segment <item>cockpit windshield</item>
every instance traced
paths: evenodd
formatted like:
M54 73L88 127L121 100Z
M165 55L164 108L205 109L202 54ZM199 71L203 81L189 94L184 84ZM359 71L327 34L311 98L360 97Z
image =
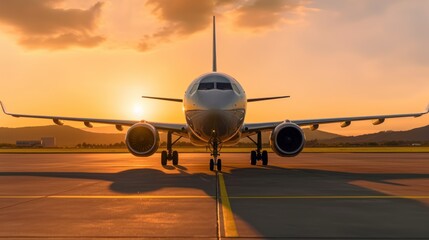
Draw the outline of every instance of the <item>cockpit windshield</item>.
M215 83L213 82L201 82L199 85L198 90L211 90L215 88Z
M233 88L230 81L226 78L221 76L208 76L200 81L198 88L198 90L210 90L214 89L223 90L233 90Z
M217 82L216 85L216 89L223 90L232 90L232 88L231 83Z

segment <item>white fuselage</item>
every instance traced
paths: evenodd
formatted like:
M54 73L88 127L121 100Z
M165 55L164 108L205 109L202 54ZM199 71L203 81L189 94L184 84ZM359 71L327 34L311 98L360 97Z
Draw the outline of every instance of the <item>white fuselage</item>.
M194 80L186 90L183 103L186 120L189 127L189 133L191 142L196 145L206 145L212 141L215 140L224 145L231 145L235 144L239 141L246 111L247 98L245 92L239 83L233 78L226 74L215 72L211 72L203 75Z

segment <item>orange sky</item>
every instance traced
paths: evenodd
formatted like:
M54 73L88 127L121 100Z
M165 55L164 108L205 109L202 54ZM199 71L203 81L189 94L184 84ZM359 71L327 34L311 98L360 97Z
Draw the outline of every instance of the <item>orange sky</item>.
M127 0L121 1L55 0L15 0L0 2L0 98L10 111L25 113L121 119L141 119L170 122L184 122L181 104L141 99L140 95L149 95L181 98L188 84L199 75L211 70L211 15L216 14L218 29L218 70L234 76L246 90L248 97L258 97L289 94L290 99L248 104L247 122L415 112L423 111L429 102L429 31L429 1L362 0L316 1L251 0L247 1L215 0L174 0L154 1ZM388 120L382 125L372 126L371 122L352 123L350 127L341 130L338 124L324 125L320 129L346 135L376 132L383 130L404 130L429 124L429 117L425 116L417 119ZM13 127L52 124L47 120L17 119L0 114L0 127ZM80 127L84 124L68 124Z

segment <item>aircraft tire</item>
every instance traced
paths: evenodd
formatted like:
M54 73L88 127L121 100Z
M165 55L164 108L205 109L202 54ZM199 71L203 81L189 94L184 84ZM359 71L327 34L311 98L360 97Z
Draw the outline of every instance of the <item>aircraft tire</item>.
M262 161L262 163L265 167L268 163L268 153L265 149L262 153L262 157L261 155Z
M217 171L220 172L221 172L222 168L222 163L221 159L218 159L217 162Z
M173 165L178 165L179 159L178 153L177 151L173 151L172 157Z
M210 171L214 171L214 160L212 159L210 159L210 162L209 167Z
M257 159L257 155L256 151L251 151L251 155L250 153L251 157L251 165L256 165Z
M161 154L161 165L165 166L166 164L167 166L167 160L168 154L167 156L167 151L162 151Z

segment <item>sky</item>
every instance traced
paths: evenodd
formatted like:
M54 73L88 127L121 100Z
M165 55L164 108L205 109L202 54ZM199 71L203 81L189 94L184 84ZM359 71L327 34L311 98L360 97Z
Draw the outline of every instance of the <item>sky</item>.
M99 0L0 0L0 99L10 112L66 116L118 119L128 119L185 123L181 103L163 102L140 98L144 95L181 98L189 83L201 74L211 71L212 49L211 20L213 15L217 17L218 71L229 74L238 80L251 98L282 95L291 95L290 99L277 100L266 102L249 103L246 122L255 122L404 113L424 111L429 102L429 1L409 0L229 0ZM404 130L429 125L429 117L389 120L375 127L370 121L356 122L344 129L338 124L323 125L319 129L346 135L353 135L390 130ZM0 114L0 127L39 126L53 124L48 120L20 119ZM70 126L83 127L82 123L66 122Z

